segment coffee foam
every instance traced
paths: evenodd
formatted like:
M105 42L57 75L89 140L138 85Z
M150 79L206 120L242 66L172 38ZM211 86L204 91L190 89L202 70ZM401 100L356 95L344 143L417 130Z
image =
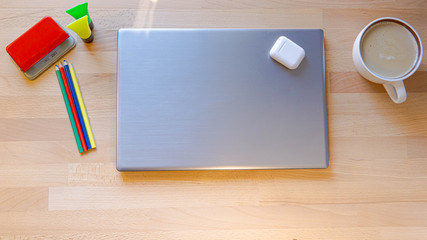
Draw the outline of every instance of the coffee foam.
M365 33L361 42L361 54L362 58L369 70L380 77L391 78L397 78L409 73L416 63L418 55L418 46L415 38L411 32L407 28L400 24L389 21L384 21L371 26Z

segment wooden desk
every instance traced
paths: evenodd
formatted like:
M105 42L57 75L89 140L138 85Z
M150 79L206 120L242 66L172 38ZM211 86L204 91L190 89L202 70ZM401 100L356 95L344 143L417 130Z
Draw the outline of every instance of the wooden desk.
M97 144L97 150L81 156L78 152L53 67L34 81L25 80L12 63L5 51L5 46L44 16L48 14L65 26L73 20L64 11L76 3L64 0L54 1L0 0L0 123L0 238L75 239L99 238L106 239L307 239L427 239L427 62L425 58L418 72L405 82L408 93L408 100L402 105L393 104L381 86L367 82L356 73L351 58L352 44L359 31L373 19L385 16L399 17L407 21L417 29L425 43L427 39L427 4L423 1L322 1L196 0L179 1L169 0L97 0L89 2L90 12L95 25L95 42L85 45L79 38L77 47L64 58L76 67ZM123 27L263 28L321 28L325 29L329 129L330 139L330 168L325 170L218 171L118 173L115 168L116 152L116 30Z

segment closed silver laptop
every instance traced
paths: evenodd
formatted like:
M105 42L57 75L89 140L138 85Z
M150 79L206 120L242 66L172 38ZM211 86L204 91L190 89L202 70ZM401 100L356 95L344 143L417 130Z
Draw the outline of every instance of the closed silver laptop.
M117 138L117 169L121 171L152 170L250 169L319 168L328 168L328 146L323 31L319 29L292 30L286 29L120 29L118 33ZM269 57L269 51L280 36L285 36L305 49L305 57L297 69L290 70Z

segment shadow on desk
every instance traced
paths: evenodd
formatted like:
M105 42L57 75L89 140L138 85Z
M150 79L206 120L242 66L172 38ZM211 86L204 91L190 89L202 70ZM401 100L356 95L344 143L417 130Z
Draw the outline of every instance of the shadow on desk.
M276 170L216 170L182 171L152 171L130 172L122 172L121 176L124 182L136 182L159 181L213 181L211 182L220 181L226 181L255 180L261 180L265 179L274 180L276 179L315 180L329 179L333 177L333 173L330 166L328 169L298 169Z

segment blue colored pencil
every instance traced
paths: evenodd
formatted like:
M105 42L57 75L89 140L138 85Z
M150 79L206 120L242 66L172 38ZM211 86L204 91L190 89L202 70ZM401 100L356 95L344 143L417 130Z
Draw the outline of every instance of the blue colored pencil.
M81 110L76 93L74 87L73 82L71 76L70 70L67 62L64 59L64 68L71 93L73 98L73 102L74 102L78 117L82 130L83 134L86 144L88 150L91 149L90 141L88 136L87 129L84 122L83 116Z

